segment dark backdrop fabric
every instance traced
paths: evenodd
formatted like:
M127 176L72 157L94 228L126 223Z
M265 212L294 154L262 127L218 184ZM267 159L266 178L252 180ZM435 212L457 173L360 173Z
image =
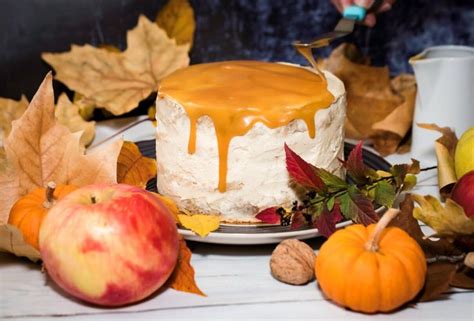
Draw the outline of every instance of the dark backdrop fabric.
M161 0L0 0L0 96L18 99L23 92L31 98L45 74L51 68L40 59L40 54L45 51L56 52L68 50L71 44L112 44L122 49L126 47L126 31L136 25L138 14L144 14L151 19L155 18L157 12L167 1ZM340 16L328 0L191 0L196 15L197 25L194 46L191 53L191 63L196 63L234 59L251 59L305 63L292 47L291 42L296 39L309 40L314 36L334 28ZM380 15L375 28L358 27L354 34L344 40L358 44L364 53L371 56L375 65L388 65L392 73L412 72L407 59L428 46L445 44L474 45L474 0L398 0L391 11ZM319 56L327 56L332 48L326 48L314 52ZM341 41L337 41L331 47L336 46Z

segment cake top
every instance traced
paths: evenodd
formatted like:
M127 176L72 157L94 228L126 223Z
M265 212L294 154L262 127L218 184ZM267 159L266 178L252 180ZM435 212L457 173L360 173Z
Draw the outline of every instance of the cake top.
M293 120L301 119L307 124L309 137L315 138L315 114L320 109L329 107L334 102L334 97L327 88L327 79L307 69L292 65L253 61L226 61L220 62L194 65L176 71L162 80L158 92L160 97L167 97L182 105L187 112L191 124L188 150L190 154L194 153L196 142L196 126L198 119L202 116L209 116L213 121L216 132L220 159L219 174L219 191L224 192L226 187L227 157L229 143L233 137L245 135L255 123L260 122L271 128L286 126Z

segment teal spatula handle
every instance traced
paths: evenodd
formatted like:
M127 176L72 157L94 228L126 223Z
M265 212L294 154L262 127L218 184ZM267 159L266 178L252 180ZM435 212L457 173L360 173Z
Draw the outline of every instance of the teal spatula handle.
M359 21L363 21L365 18L366 14L372 12L376 12L380 7L383 3L383 0L376 0L369 9L367 9L363 7L355 5L352 5L344 9L343 16L344 18Z
M363 21L365 18L367 11L365 8L356 5L352 5L350 6L345 8L343 15L344 18L359 21Z

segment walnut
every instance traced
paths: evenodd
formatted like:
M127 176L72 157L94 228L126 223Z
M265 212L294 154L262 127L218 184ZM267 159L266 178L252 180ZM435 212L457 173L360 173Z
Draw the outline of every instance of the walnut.
M279 281L295 285L299 285L307 283L313 279L314 277L315 254L311 247L305 243L295 239L289 239L281 242L275 249L272 254L270 261L270 267L272 275Z

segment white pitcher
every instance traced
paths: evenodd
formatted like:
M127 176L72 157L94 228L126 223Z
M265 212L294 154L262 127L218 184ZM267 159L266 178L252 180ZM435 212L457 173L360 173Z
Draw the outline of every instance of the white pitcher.
M465 130L474 125L474 47L460 46L437 46L425 49L425 50L409 60L414 70L418 88L413 127L411 156L423 161L424 166L434 165L436 161L434 149L434 141L441 135L436 132L420 128L415 124L420 123L435 123L442 127L451 127L459 137Z

